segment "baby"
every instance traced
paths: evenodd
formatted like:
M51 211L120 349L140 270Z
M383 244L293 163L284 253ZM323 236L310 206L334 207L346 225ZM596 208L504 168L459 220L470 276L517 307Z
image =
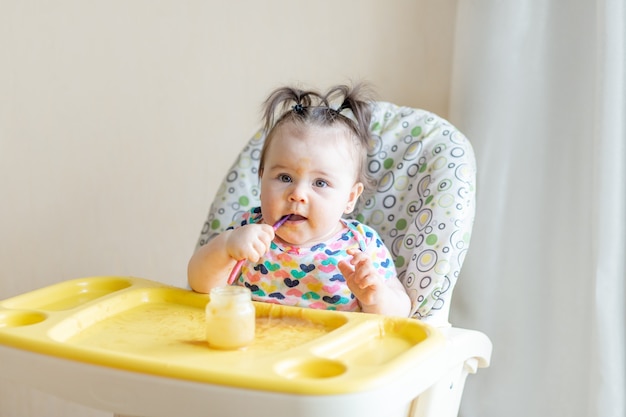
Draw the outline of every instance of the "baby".
M228 276L239 260L244 260L240 274L234 278L234 284L250 288L254 300L313 308L355 311L408 317L411 302L396 273L391 255L375 230L355 220L347 220L341 217L351 213L363 191L374 186L365 169L371 114L370 102L363 98L364 87L339 85L328 90L325 94L288 87L280 88L271 93L265 103L264 113L266 138L261 154L259 170L261 195L261 205L245 213L226 230L198 249L190 259L188 267L188 280L192 290L207 293L212 287L228 285ZM273 228L282 219L286 219L278 228ZM339 106L331 107L332 102L339 102Z

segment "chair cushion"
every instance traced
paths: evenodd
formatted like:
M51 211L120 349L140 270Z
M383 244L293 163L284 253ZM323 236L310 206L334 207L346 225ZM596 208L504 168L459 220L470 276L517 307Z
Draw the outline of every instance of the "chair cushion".
M475 189L476 167L473 149L466 137L447 121L432 113L423 110L398 106L391 103L379 102L374 109L372 126L373 142L370 148L368 170L378 181L378 188L372 196L364 196L365 202L355 217L376 229L392 252L400 278L413 302L413 315L422 318L439 315L438 321L447 321L450 298L469 245L475 210Z

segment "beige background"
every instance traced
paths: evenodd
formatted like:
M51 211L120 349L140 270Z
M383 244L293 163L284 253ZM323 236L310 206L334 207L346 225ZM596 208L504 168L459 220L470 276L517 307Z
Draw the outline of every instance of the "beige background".
M352 80L367 80L374 84L380 99L428 109L447 118L456 0L320 0L309 2L287 0L224 2L202 0L48 1L0 0L0 300L66 279L97 275L136 275L184 287L186 267L217 185L240 149L258 127L260 104L271 89L288 82L323 88ZM0 378L0 417L104 416L109 414L85 409Z

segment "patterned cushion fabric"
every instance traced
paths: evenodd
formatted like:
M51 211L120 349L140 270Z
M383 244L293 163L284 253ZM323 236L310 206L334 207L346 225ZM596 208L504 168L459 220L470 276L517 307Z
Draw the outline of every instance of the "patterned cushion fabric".
M469 245L475 210L476 165L472 146L465 136L447 121L432 113L422 110L399 106L385 102L378 102L374 105L372 123L372 141L368 157L368 171L378 182L378 189L371 195L364 195L352 216L376 229L391 251L401 280L413 303L412 313L415 317L440 325L447 323L450 299ZM226 176L216 194L198 242L199 247L228 226L237 213L259 205L258 163L264 136L260 130L247 144Z

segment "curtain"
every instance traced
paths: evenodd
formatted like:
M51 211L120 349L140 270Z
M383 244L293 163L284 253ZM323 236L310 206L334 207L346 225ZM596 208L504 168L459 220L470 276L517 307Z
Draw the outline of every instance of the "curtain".
M626 12L623 0L542 0L512 1L480 0L458 2L449 120L468 136L475 148L478 167L477 190L477 212L470 248L455 293L451 310L452 325L480 329L490 337L494 346L491 367L468 379L460 416L541 416L626 417L626 309L626 126L626 63Z

